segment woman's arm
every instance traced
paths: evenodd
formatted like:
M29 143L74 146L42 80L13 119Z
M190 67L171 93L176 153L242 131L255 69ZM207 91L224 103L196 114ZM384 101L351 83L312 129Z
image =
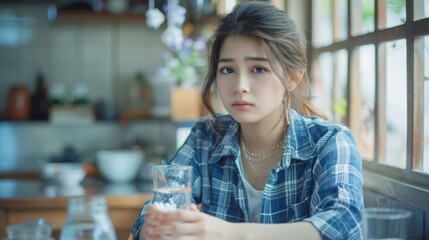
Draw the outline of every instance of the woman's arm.
M176 211L178 212L161 213L158 218L162 223L154 231L161 235L188 235L188 239L211 240L233 239L242 240L253 240L268 239L272 240L281 239L303 239L307 240L318 239L322 239L317 229L309 222L303 222L276 224L244 223L231 223L209 215L204 213L193 211Z
M309 222L302 221L302 222L289 223L279 224L268 224L246 223L242 223L232 224L232 231L238 233L237 238L233 239L257 240L261 239L280 240L288 239L301 240L318 240L322 239L320 234L316 227Z
M304 220L311 222L320 232L324 239L360 239L362 235L360 223L362 217L363 203L363 183L361 158L353 137L352 132L345 130L334 133L323 146L319 146L318 157L313 168L313 180L315 183L314 188L310 202L310 217Z

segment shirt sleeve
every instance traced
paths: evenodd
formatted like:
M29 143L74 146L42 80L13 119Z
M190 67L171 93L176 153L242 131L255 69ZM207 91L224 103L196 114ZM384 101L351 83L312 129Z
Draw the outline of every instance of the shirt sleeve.
M144 223L144 217L146 213L148 206L152 203L152 199L151 199L147 201L146 201L141 209L140 213L135 222L132 229L133 240L138 240L138 237L140 233L142 227Z
M362 216L363 204L363 187L362 164L360 155L353 136L350 131L340 131L330 137L326 144L320 146L318 158L313 169L313 174L315 186L310 202L311 217L304 220L311 222L317 228L321 234L323 239L362 239L362 232L360 224Z

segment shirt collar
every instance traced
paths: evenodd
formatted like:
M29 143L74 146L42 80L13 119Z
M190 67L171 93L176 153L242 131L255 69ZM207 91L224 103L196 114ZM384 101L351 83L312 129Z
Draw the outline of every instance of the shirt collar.
M284 143L284 150L282 160L279 167L286 168L290 165L291 159L295 159L304 161L313 158L316 152L313 140L309 131L308 120L293 109L288 109L289 120L290 124L289 124L287 136Z
M226 127L227 127L225 131L219 146L212 146L216 148L208 162L212 163L216 162L221 159L221 157L230 155L237 156L239 147L238 141L239 137L239 123L234 120L230 117L231 121L228 122L230 124L226 124L225 120L223 123L225 128Z

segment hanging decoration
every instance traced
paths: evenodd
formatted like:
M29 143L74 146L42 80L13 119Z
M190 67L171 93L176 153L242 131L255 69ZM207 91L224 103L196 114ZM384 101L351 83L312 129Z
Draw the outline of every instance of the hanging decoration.
M186 9L178 4L178 0L168 0L167 9L167 26L166 30L162 33L161 38L164 44L171 48L178 50L182 49L182 44L184 39L183 34L182 27L185 20Z
M163 23L165 20L165 18L162 12L156 8L154 6L154 1L156 0L150 0L149 3L149 7L146 13L146 22L147 26L154 29L158 29Z
M182 27L185 21L186 9L182 6L179 5L179 0L168 0L167 5L167 27L162 34L161 37L162 42L170 48L177 50L181 50L184 40ZM149 8L146 14L147 19L146 23L150 28L158 29L163 22L164 22L165 18L161 11L160 11L154 7L154 0L150 0L149 4Z

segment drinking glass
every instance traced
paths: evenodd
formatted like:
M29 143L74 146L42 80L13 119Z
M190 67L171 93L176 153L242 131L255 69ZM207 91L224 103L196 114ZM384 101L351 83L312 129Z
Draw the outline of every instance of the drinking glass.
M364 240L384 239L399 240L403 239L407 239L409 223L409 220L412 214L409 210L394 208L386 208L375 207L371 208L365 208L363 216L363 224Z
M154 204L159 209L163 211L175 211L180 208L190 209L191 200L192 178L192 166L172 165L158 165L153 168L153 174Z

